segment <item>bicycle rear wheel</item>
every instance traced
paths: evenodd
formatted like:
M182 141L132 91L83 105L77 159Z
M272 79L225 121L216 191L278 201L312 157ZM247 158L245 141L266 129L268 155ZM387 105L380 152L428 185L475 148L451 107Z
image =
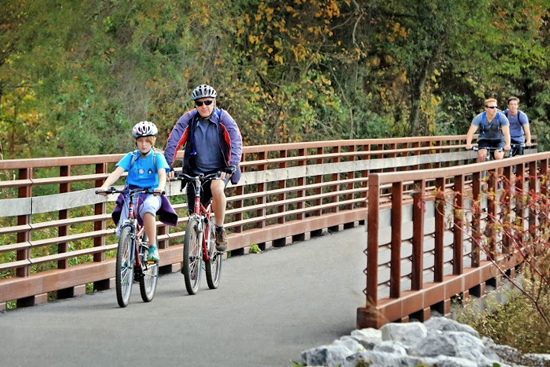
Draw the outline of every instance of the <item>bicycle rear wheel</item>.
M182 272L184 276L187 292L191 295L196 294L199 288L201 272L201 262L202 258L200 238L198 229L199 221L195 218L190 218L187 226L184 240L183 253L183 263Z
M206 234L206 238L208 246L209 260L205 261L205 271L207 283L210 289L216 289L219 285L222 267L222 262L223 254L218 252L216 249L216 244L215 240L216 236L215 227L215 218L212 214L208 227L208 233Z
M147 253L148 247L143 246L144 255L142 259L142 273L139 280L140 282L140 293L143 301L148 302L152 301L156 290L158 278L159 270L159 264L155 263L149 264L145 259Z
M128 305L131 293L134 277L134 266L132 256L133 241L130 226L127 226L122 229L119 239L119 241L116 262L116 289L117 301L120 307L125 307Z

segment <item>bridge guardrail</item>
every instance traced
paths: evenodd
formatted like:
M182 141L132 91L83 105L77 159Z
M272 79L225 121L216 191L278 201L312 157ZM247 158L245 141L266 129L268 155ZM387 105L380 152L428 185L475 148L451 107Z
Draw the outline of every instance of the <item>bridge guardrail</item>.
M359 328L371 327L378 328L388 322L407 321L412 318L422 321L429 319L432 309L446 315L450 313L451 299L459 294L466 298L470 295L482 296L487 285L496 286L501 273L480 247L481 239L486 238L491 253L501 260L504 271L512 275L522 258L510 255L512 239L506 234L499 237L493 225L500 212L501 225L519 223L519 227L534 231L541 219L525 206L525 196L540 192L541 198L548 198L548 170L550 152L515 157L502 160L456 167L397 173L374 173L369 176L366 279L365 302L357 311L357 324ZM503 173L503 188L499 189L494 173L489 176L486 192L482 190L482 172L493 171L501 169ZM512 209L517 214L510 215Z
M242 165L243 175L239 185L229 187L226 227L230 230L229 249L232 255L246 253L253 243L263 249L305 239L328 230L358 225L365 218L368 178L370 173L459 165L473 161L473 153L464 151L465 136L442 136L413 138L347 140L244 147ZM5 260L0 265L0 310L6 308L6 301L16 301L18 307L44 302L53 292L57 298L70 297L87 291L110 288L114 271L112 257L117 243L110 215L114 198L105 199L93 194L123 154L91 156L0 161L0 188L2 195L0 202L0 254ZM181 261L181 240L186 220L186 206L176 182L166 187L180 216L179 226L174 229L158 223L158 233L162 272L176 271Z

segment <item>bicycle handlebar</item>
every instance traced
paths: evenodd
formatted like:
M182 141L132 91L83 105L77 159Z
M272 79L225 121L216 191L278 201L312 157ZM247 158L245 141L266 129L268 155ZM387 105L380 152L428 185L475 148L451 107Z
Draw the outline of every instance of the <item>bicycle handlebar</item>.
M170 179L171 181L176 180L184 181L186 182L201 181L203 182L211 180L218 179L220 176L221 172L216 172L205 175L206 174L201 174L196 176L192 176L181 172L177 172L175 177Z
M501 152L503 151L503 147L499 148L490 147L480 148L477 146L475 146L470 149L470 150L475 151L479 151L477 150L484 149L490 151L496 151Z
M114 187L110 187L109 189L105 190L96 190L95 193L98 194L111 194L118 193L132 195L136 193L153 194L158 194L165 195L165 191L159 192L152 190L149 186L149 188L124 189L118 189Z

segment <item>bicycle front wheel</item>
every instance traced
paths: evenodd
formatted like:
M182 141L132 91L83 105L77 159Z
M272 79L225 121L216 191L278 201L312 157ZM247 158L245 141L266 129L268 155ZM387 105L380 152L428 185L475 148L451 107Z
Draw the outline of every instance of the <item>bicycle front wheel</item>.
M215 225L215 218L212 214L208 227L208 231L206 239L208 244L208 248L209 260L205 261L205 271L207 283L210 289L216 289L219 285L222 267L222 262L223 254L216 250L216 244L215 240L216 236Z
M159 270L159 263L148 264L145 260L146 253L148 248L144 247L145 254L142 264L142 273L140 277L140 293L143 301L148 302L152 301L156 290L158 278Z
M199 288L200 283L202 254L201 249L200 237L198 228L199 222L197 218L190 218L186 230L183 249L183 263L182 272L184 276L187 292L191 295L196 294Z
M116 262L116 289L117 301L120 307L125 307L128 305L131 293L134 277L134 266L132 256L133 240L132 238L131 227L127 226L122 229L119 239L119 241Z

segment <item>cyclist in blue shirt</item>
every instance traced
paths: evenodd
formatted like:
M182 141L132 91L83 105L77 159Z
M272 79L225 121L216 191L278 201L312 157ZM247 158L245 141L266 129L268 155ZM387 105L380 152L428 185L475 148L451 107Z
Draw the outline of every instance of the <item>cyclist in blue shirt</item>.
M512 156L517 155L524 155L524 146L531 146L531 135L529 121L528 117L524 112L519 110L519 98L512 96L508 100L508 109L503 112L510 122L510 126L511 144L514 145L512 152Z
M479 149L477 162L484 162L487 154L487 148L503 148L504 151L499 151L495 150L494 155L495 160L499 160L504 158L504 152L509 151L511 142L509 121L504 114L498 111L497 99L491 98L484 101L485 112L475 116L468 131L466 138L466 150L472 149L472 143L473 137L479 127L481 130L477 139Z
M167 173L170 169L163 154L154 150L154 146L158 129L151 121L141 121L133 127L132 134L136 140L137 151L128 152L116 165L116 169L109 175L100 189L104 191L117 181L124 172L128 171L126 185L130 188L153 188L156 193L140 199L136 206L139 220L143 223L150 245L147 260L158 262L159 256L156 235L156 213L161 214L161 221L169 225L177 225L177 217L167 198L162 194L165 188ZM122 224L128 216L127 206L120 196L112 216L116 224ZM171 216L169 221L163 221L163 212L168 212ZM123 200L130 200L126 196Z

